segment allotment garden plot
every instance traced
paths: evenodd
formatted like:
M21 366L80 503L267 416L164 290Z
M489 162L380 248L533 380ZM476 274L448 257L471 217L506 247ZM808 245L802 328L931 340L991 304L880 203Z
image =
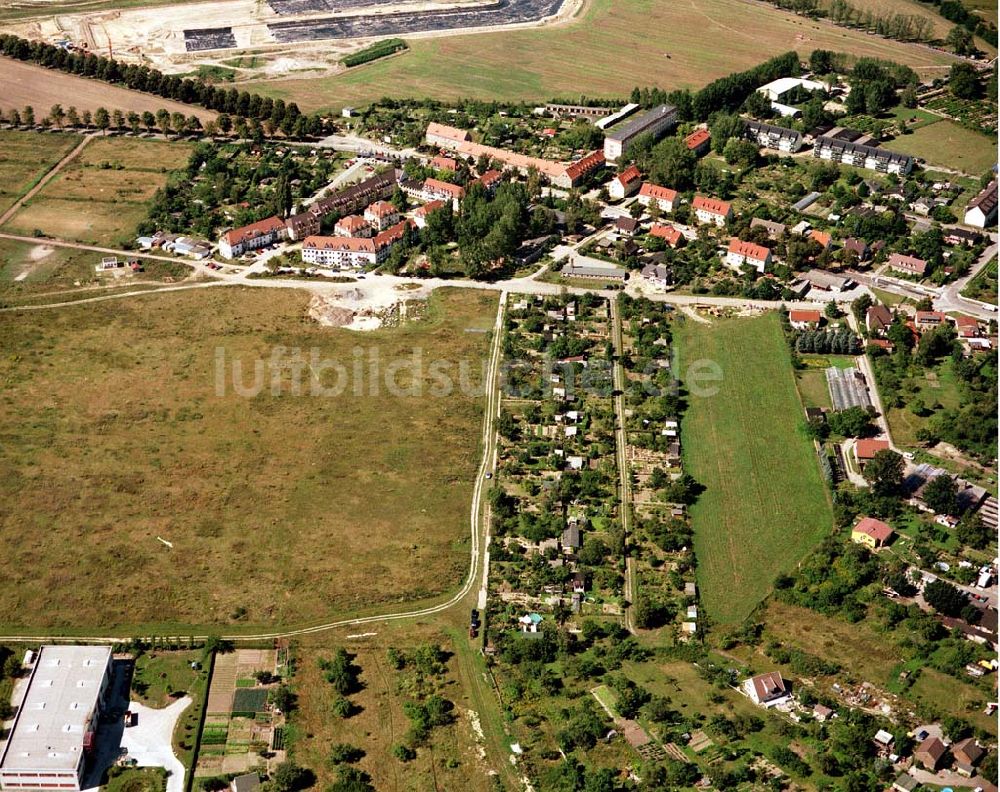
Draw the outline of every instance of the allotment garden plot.
M287 660L287 649L238 649L232 652L217 654L208 700L206 717L195 776L204 777L243 773L255 768L266 768L269 763L280 762L284 757L284 717L270 702L271 692L279 687L281 672ZM261 752L273 754L268 760L262 757Z

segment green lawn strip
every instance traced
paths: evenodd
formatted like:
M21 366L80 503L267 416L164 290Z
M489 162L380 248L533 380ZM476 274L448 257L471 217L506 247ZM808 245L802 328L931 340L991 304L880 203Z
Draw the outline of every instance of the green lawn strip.
M792 567L812 545L829 532L832 522L831 509L813 447L800 430L804 418L796 389L789 355L776 313L757 318L716 321L709 325L686 321L677 332L682 378L689 373L693 362L702 359L716 362L723 372L716 396L691 396L682 427L685 469L706 488L691 511L702 601L710 618L721 624L744 619L770 589L774 576Z

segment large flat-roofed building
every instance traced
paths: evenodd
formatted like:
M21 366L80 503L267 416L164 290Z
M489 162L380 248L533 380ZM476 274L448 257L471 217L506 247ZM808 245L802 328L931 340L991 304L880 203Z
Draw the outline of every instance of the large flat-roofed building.
M606 134L604 145L604 155L607 160L614 161L625 155L636 139L643 135L648 134L656 138L676 125L677 119L677 109L669 104L662 104L639 116Z
M80 790L86 754L92 745L100 713L105 704L110 679L111 648L99 646L43 646L35 658L7 741L0 754L0 790Z

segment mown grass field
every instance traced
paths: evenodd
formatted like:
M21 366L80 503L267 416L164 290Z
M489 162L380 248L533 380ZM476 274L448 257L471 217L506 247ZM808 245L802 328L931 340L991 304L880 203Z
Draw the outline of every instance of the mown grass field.
M769 5L726 0L672 3L649 0L590 0L583 11L569 22L542 28L433 38L406 37L411 49L403 55L379 61L328 78L292 78L246 84L262 94L296 101L303 110L327 109L365 102L382 95L452 99L465 96L491 100L542 100L553 97L626 96L634 86L699 87L715 78L752 66L773 55L795 48L805 58L812 49L824 48L906 62L926 76L943 75L950 59L944 55L785 13Z
M22 196L29 191L48 170L67 154L79 143L79 137L70 134L52 133L43 134L6 130L0 130L0 214L8 209Z
M93 244L109 245L120 244L133 239L136 226L146 215L148 202L159 187L166 183L168 173L186 163L192 147L190 143L132 139L100 138L90 142L77 157L53 178L5 224L4 231L31 235L37 230L48 236Z
M934 370L906 379L906 387L914 389L908 397L908 403L912 404L919 399L927 409L938 409L937 405L944 409L957 409L961 402L958 382L949 362L937 366ZM888 408L888 419L891 433L895 442L903 446L916 447L920 445L916 436L917 431L929 422L929 416L917 416L910 408Z
M832 514L814 450L800 430L804 420L787 348L776 313L756 318L714 321L709 325L688 321L677 328L682 377L685 382L695 360L715 361L723 373L715 396L690 396L682 427L685 470L707 489L691 509L700 592L709 616L718 624L734 623L744 618L768 592L776 575L792 567L811 546L831 530Z
M931 165L936 165L958 170L977 176L994 166L997 161L997 139L965 128L951 121L942 119L937 122L916 129L910 134L898 136L884 147L921 158Z
M456 380L460 361L468 363L471 383L479 382L488 341L491 326L497 301L491 293L435 292L426 320L362 335L318 326L307 315L308 294L293 290L221 288L156 295L44 311L0 313L0 341L6 353L0 367L0 467L7 472L0 486L0 572L7 583L0 594L0 619L9 630L148 627L153 633L193 625L285 625L314 623L332 615L440 594L459 585L469 562L468 512L479 444L481 398L458 392L446 397L389 392L384 384L355 393L353 384L337 397L310 395L308 368L298 397L291 390L291 374L279 375L281 388L247 398L233 391L231 361L242 360L244 384L251 385L256 360L269 361L276 347L315 349L320 361L333 360L353 368L354 352L379 355L382 368L421 349L425 363L418 382L433 386L430 361L443 360ZM227 382L223 396L217 394L217 350L225 354ZM327 370L321 382L333 386L337 374Z

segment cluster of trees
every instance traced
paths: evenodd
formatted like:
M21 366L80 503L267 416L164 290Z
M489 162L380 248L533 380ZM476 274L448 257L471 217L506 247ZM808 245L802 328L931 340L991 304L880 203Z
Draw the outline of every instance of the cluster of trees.
M932 33L931 19L924 15L874 11L870 8L857 7L844 0L832 0L828 13L830 19L839 25L860 29L901 41L927 41Z
M861 58L855 63L848 78L852 89L845 102L848 114L866 113L870 115L876 115L897 104L896 89L918 85L919 79L914 71L906 66L873 58Z
M798 73L800 66L798 54L792 50L768 60L748 70L731 74L713 81L694 93L686 89L667 92L657 88L634 88L630 96L630 100L648 107L667 102L677 106L679 121L699 120L707 120L711 114L720 111L735 111L741 107L749 95L761 85L782 77L792 76Z
M857 354L860 350L860 340L849 328L845 327L836 330L824 329L800 331L796 336L794 342L796 352L803 353L836 354Z
M29 41L11 34L2 34L0 38L0 53L18 60L35 63L44 67L92 78L189 104L198 104L210 110L259 122L261 129L272 134L279 130L286 136L300 138L319 136L331 130L319 115L304 116L295 103L290 103L235 89L215 86L201 79L168 75L146 65L124 64L116 60L92 53L71 52L58 46L36 41Z
M379 41L357 52L352 53L342 59L342 63L347 67L351 67L385 57L409 47L404 40L396 38Z
M326 185L335 165L333 157L312 157L296 150L279 153L278 146L265 146L254 155L250 143L219 143L204 141L196 145L190 156L185 170L171 177L166 185L155 193L149 204L146 219L138 226L138 233L145 234L160 230L191 233L211 239L217 229L227 225L239 226L273 215L284 216L300 201Z
M981 16L968 8L959 0L920 0L929 5L936 6L939 14L949 21L954 23L969 34L977 34L988 43L995 47L998 40L996 26L989 22ZM963 52L958 54L967 54Z

